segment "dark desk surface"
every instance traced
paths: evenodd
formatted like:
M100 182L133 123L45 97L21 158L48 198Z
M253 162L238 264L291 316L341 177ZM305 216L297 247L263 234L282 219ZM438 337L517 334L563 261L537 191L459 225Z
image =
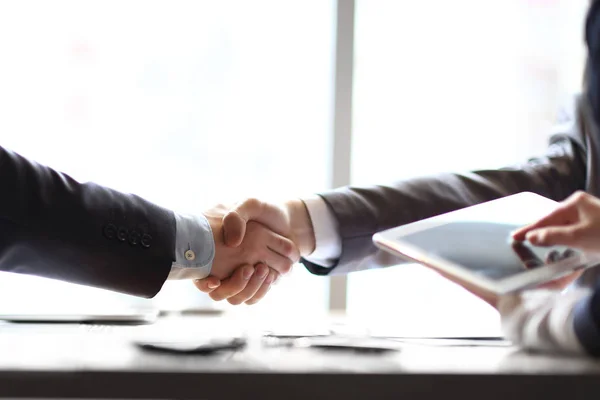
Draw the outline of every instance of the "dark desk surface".
M0 324L0 397L17 398L75 398L218 399L241 398L257 399L370 398L441 398L450 395L452 399L476 398L480 399L595 398L600 394L600 362L582 358L553 357L523 353L509 346L461 346L449 341L450 346L410 341L404 344L401 351L378 355L302 348L265 347L259 338L252 339L247 349L207 356L197 355L180 356L144 351L131 344L131 338L138 328L73 325L52 325Z

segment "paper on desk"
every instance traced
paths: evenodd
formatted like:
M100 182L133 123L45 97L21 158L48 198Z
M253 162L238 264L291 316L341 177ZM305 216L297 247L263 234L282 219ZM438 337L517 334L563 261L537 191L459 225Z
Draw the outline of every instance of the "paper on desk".
M462 339L454 338L396 338L395 340L403 344L443 347L509 347L513 345L510 341L499 338L477 338L479 339L467 338Z
M402 321L391 321L389 322L376 322L369 324L369 334L374 337L403 338L428 338L435 339L440 338L451 339L497 339L503 337L500 324L471 324L467 325L459 324L433 324L429 323L417 324L403 324Z

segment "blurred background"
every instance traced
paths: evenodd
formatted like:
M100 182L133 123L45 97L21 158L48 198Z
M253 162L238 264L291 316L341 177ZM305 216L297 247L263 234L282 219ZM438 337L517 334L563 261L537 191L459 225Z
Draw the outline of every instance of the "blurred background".
M84 181L90 180L138 195L181 212L198 213L216 203L257 196L279 199L307 195L330 188L337 156L350 160L347 173L352 184L373 184L439 172L499 167L522 162L545 151L548 133L561 103L579 90L584 61L583 26L587 0L354 0L0 0L0 144ZM327 313L330 296L346 296L346 313L363 319L382 311L399 317L407 334L447 320L448 324L496 329L498 321L495 311L447 281L419 266L408 265L353 274L330 294L329 278L312 276L300 265L257 306L237 308L248 315L309 316ZM189 307L211 308L215 305L188 282L168 283L155 300L143 300L49 280L0 274L0 312L8 312L20 303L46 311L75 301L84 310L114 304L141 303L173 311ZM354 56L337 60L353 73L347 88L336 86L336 49L350 45ZM343 134L349 151L340 151L333 127L336 111L353 124ZM348 97L351 107L345 110L334 107L334 94ZM340 21L351 29L337 30ZM350 21L340 10L350 10Z

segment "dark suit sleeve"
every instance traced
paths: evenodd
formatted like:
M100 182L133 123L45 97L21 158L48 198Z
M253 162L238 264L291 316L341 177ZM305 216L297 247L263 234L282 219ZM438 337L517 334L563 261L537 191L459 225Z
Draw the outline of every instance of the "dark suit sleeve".
M596 357L600 357L600 280L598 280L594 291L591 296L583 299L576 305L574 312L574 316L573 320L575 332L578 339L588 354Z
M152 297L158 292L169 274L174 255L176 228L173 213L150 203L136 196L125 194L91 183L82 184L65 175L26 159L13 152L0 148L0 270L10 272L35 275L77 283L144 297Z
M484 170L461 174L445 174L402 181L388 186L346 187L321 194L329 209L336 218L342 242L342 255L334 268L325 268L302 259L305 266L313 273L322 275L346 273L370 267L361 264L364 258L375 253L376 249L372 242L372 235L379 231L494 199L524 191L533 192L558 201L563 200L575 191L586 189L586 142L578 133L582 128L575 121L569 125L573 131L554 136L546 156L534 159L520 166L495 170Z

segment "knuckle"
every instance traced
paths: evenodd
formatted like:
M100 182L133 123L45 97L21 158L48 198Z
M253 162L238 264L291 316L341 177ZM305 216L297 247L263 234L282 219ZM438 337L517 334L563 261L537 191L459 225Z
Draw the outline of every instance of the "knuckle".
M198 287L199 290L204 293L208 293L212 292L212 289L208 288L205 283L200 287Z
M585 233L584 229L580 228L574 228L576 229L571 229L566 232L567 239L568 238L572 240L577 240L581 238L581 237L585 235Z
M256 266L256 270L255 279L259 280L263 280L267 278L269 271L269 267L266 265L261 263ZM262 276L263 276L263 278L259 278Z
M286 274L290 272L292 269L293 264L292 262L288 260L282 264L282 273Z
M587 201L590 195L583 191L576 191L572 196L573 201L577 203L583 202Z
M213 292L209 294L209 296L212 300L217 301L221 301L223 300L225 296L222 295L222 293Z
M294 246L292 242L290 240L282 238L279 238L280 244L281 247L284 254L284 255L288 256L292 255L294 250Z
M248 197L242 202L242 206L244 207L253 208L257 208L261 206L261 201L258 199L254 197Z
M541 242L539 243L544 243L547 241L548 233L546 230L543 230L535 234L537 241Z
M243 299L241 298L236 296L236 297L229 298L227 301L232 305L236 306L241 304L243 303Z
M273 270L272 270L269 275L267 280L267 284L269 285L276 284L280 275L280 274Z

